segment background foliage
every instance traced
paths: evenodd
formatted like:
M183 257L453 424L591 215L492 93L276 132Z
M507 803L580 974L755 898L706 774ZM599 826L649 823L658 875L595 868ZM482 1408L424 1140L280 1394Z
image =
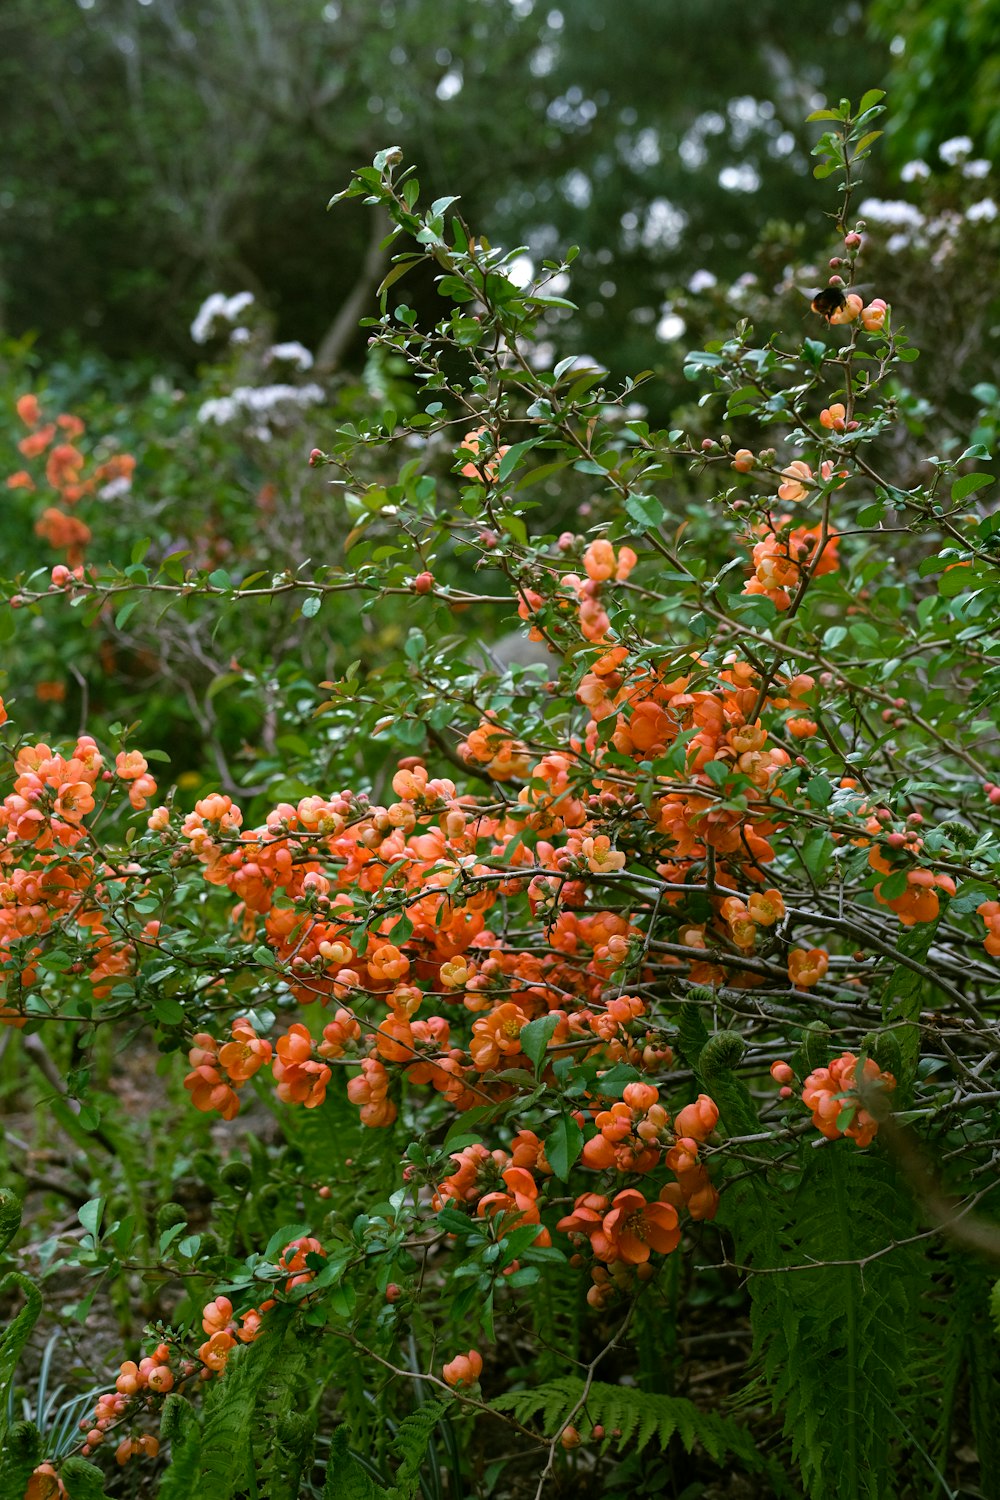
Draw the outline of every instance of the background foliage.
M799 741L770 701L761 712L792 758L793 820L772 871L794 915L762 948L763 988L724 984L739 955L712 929L723 971L693 971L684 922L713 921L703 893L678 910L642 883L657 876L639 810L649 767L596 759L639 798L592 823L626 848L632 888L589 868L590 904L634 912L645 952L614 983L643 993L674 1066L643 1064L630 1033L624 1064L656 1079L674 1111L704 1090L722 1115L706 1156L722 1196L717 1220L685 1220L683 1248L598 1310L588 1305L589 1268L548 1260L524 1225L429 1212L428 1199L469 1139L508 1150L517 1125L538 1131L566 1172L541 1182L551 1225L595 1179L580 1166L573 1110L595 1077L548 1074L526 1041L510 1082L487 1080L495 1113L466 1118L397 1077L398 1121L365 1130L337 1075L321 1109L293 1109L254 1083L234 1123L193 1112L180 1082L193 1033L251 1010L262 1036L300 1019L291 966L229 923L230 898L114 795L104 846L147 861L173 946L92 1008L88 935L50 944L32 1019L3 1035L4 1177L27 1210L5 1256L5 1493L20 1494L41 1459L56 1460L71 1495L281 1495L792 1494L994 1493L998 1369L987 1304L995 1271L995 972L975 909L997 893L990 771L996 776L995 505L986 474L998 420L990 6L938 9L728 7L582 4L562 13L524 3L341 5L208 4L191 16L172 4L15 4L0 19L4 328L0 379L8 470L26 466L39 487L9 489L0 534L19 609L4 608L6 739L143 749L169 798L174 825L216 788L237 800L251 829L277 804L355 787L386 806L400 757L415 756L489 804L518 792L467 764L459 747L488 708L537 755L565 750L588 723L580 686L592 659L563 579L598 536L641 553L634 579L604 594L637 672L703 651L713 677L734 643L832 677L807 704L820 733ZM95 1472L77 1428L127 1360L179 1329L178 1357L193 1357L207 1298L254 1302L288 1239L316 1233L334 1266L309 1297L280 1301L267 1338L235 1351L224 1379L154 1404L162 1457ZM895 83L888 133L850 205L868 224L859 274L892 302L889 342L824 328L801 295L828 277L836 200L810 178L811 109L861 89L883 70ZM851 486L823 497L841 532L839 573L816 577L791 617L743 589L781 468L800 456L850 464ZM58 548L36 530L51 497L13 405L30 388L48 413L81 412L88 469L134 455L131 486L106 479L76 501L94 582L48 589ZM959 885L934 925L900 926L877 897L866 845L834 859L859 773L893 834L927 822L924 862ZM798 1098L802 1079L848 1047L897 1077L896 1112L872 1147L820 1142ZM332 215L324 201L391 137L421 166L420 217L408 222L385 163ZM463 435L483 421L514 450L494 488L464 474ZM481 1391L447 1394L441 1365L472 1342L487 1356ZM831 977L804 991L783 968L792 942L830 949ZM549 932L512 887L496 930L545 950ZM868 408L858 437L817 426L819 407L845 395ZM787 1057L799 1083L785 1105L767 1069ZM513 635L533 609L558 653ZM142 926L144 890L116 911L123 933ZM711 888L715 857L700 850L685 877ZM376 290L400 252L418 257L380 299ZM752 479L730 466L744 445L757 459ZM503 351L518 345L527 364L513 381ZM402 1163L424 1190L401 1193Z

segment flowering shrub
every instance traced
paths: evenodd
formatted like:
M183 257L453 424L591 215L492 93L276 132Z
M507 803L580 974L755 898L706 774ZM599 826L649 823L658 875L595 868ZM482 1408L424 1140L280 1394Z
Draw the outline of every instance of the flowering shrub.
M892 380L915 353L892 317L891 285L867 301L852 290L868 242L848 214L881 96L825 113L817 173L841 180L836 275L807 334L756 341L751 326L688 356L688 377L704 389L704 434L650 426L629 381L616 391L574 360L535 363L532 341L566 306L542 284L516 287L509 253L483 245L445 199L426 210L397 150L382 151L346 191L390 213L399 245L370 334L375 348L410 369L416 399L403 434L393 409L363 432L347 423L309 462L332 477L331 503L361 505L347 555L262 585L174 564L130 572L70 558L11 600L42 623L57 599L223 605L238 615L281 593L311 622L333 594L408 601L404 657L332 678L274 787L209 791L186 807L156 783L140 729L50 746L8 701L0 906L4 1020L37 1062L51 1033L78 1038L58 1102L76 1132L114 1141L90 1060L102 1036L147 1027L168 1059L186 1053L187 1128L232 1145L207 1221L173 1200L147 1215L94 1197L78 1209L83 1238L58 1237L46 1265L149 1274L182 1288L80 1423L79 1451L67 1459L22 1430L7 1462L10 1494L66 1482L113 1444L118 1463L155 1461L155 1494L317 1493L413 1495L426 1461L458 1496L488 1462L494 1494L595 1480L595 1493L648 1494L640 1451L655 1439L683 1482L703 1464L738 1463L760 1494L890 1496L950 1463L958 1370L974 1385L967 1432L986 1452L996 1351L984 1329L992 1219L1000 853L994 809L999 520L978 447L928 460L929 482L902 489L881 440L897 417ZM682 1395L679 1334L709 1288L728 1296L745 1281L762 1432ZM518 619L535 657L478 662L462 622ZM389 291L416 271L433 272L446 310L429 330ZM393 484L361 479L366 448L405 459ZM31 1295L9 1336L15 1360L38 1313L36 1289ZM393 1444L369 1439L373 1407L400 1422ZM273 1110L285 1142L271 1152L257 1136ZM571 498L583 530L546 528ZM204 334L231 302L198 315Z

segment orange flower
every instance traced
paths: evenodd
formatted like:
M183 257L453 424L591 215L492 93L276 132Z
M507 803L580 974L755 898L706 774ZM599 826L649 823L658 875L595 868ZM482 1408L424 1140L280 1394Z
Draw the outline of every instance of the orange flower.
M648 1203L643 1194L633 1189L627 1189L614 1196L611 1209L602 1222L604 1254L595 1245L595 1251L602 1260L622 1259L625 1263L638 1265L648 1261L652 1251L662 1254L673 1252L680 1240L677 1212L671 1205L659 1202Z
M443 1367L443 1376L446 1383L453 1388L474 1384L478 1381L483 1369L482 1356L475 1350L469 1350L467 1354L458 1355Z
M785 909L781 893L774 889L768 889L762 893L753 892L748 899L749 914L755 923L762 926L772 926L783 917Z
M790 952L788 958L788 973L790 981L796 988L803 989L815 984L827 973L828 963L828 955L824 950L815 948L810 950L795 949Z
M286 1245L278 1262L279 1269L291 1274L285 1284L285 1291L289 1292L297 1285L306 1284L314 1278L314 1272L308 1267L307 1258L311 1256L326 1258L326 1253L318 1239L304 1235Z
M856 1086L858 1058L854 1054L844 1053L830 1063L829 1067L814 1070L804 1082L802 1100L812 1112L814 1126L831 1141L845 1135L854 1139L860 1149L870 1144L878 1130L878 1122L862 1107ZM881 1072L876 1062L869 1057L864 1063L863 1078L869 1088L879 1088L886 1092L894 1090L897 1082L891 1073Z
M804 461L795 460L781 472L783 481L778 490L778 498L789 503L799 502L806 498L813 476L811 468Z
M23 1500L68 1500L68 1493L52 1463L45 1462L34 1469ZM35 400L32 396L21 400Z
M614 548L608 540L599 538L589 544L583 556L584 569L589 579L595 582L602 582L612 577L615 571L616 562Z
M508 450L508 445L502 445L493 450L487 427L483 426L466 433L462 441L461 447L475 456L475 461L465 462L460 471L463 476L481 482L491 482L496 480L499 470L499 462ZM491 456L487 458L483 454L484 443L481 441L485 436L487 440L486 447Z
M699 1142L704 1142L715 1128L719 1118L719 1109L708 1095L700 1094L696 1102L685 1106L674 1118L674 1130L679 1137L689 1137Z
M831 313L828 319L828 323L835 326L847 324L858 318L864 306L862 297L854 292L846 294L844 305Z
M221 1374L225 1367L230 1352L236 1345L236 1340L229 1332L221 1331L215 1333L204 1343L198 1348L198 1356L201 1361L208 1369Z
M866 331L873 332L879 331L883 326L888 310L888 304L881 298L874 298L869 304L861 309L861 316L862 324Z
M20 419L27 426L32 427L36 426L42 416L37 396L29 393L18 398L15 404L15 408Z
M986 927L987 934L984 940L984 947L988 954L994 957L1000 957L1000 901L986 901L977 906L976 911L983 921Z
M511 1056L520 1052L520 1031L529 1018L512 1002L505 1002L487 1016L480 1017L474 1022L470 1050L475 1067L482 1073L498 1064L502 1056Z
M271 1060L272 1048L270 1041L257 1036L248 1018L237 1018L232 1025L233 1040L220 1048L218 1057L219 1063L232 1081L244 1082L251 1077L265 1064Z
M56 433L56 426L51 423L20 440L18 444L19 451L26 457L35 457L42 453L48 447Z
M202 1326L206 1334L210 1336L228 1330L233 1317L233 1306L230 1300L223 1296L217 1296L213 1301L205 1305L202 1316Z
M66 443L56 445L49 455L46 466L46 479L53 488L63 490L66 486L78 484L83 463L83 455L71 444Z
M483 1196L477 1208L477 1215L483 1218L488 1212L491 1216L499 1213L512 1216L504 1226L505 1230L528 1224L540 1224L540 1216L537 1201L538 1188L530 1172L522 1167L509 1167L502 1175L508 1192L495 1191ZM544 1247L551 1243L548 1231L540 1226L535 1243Z

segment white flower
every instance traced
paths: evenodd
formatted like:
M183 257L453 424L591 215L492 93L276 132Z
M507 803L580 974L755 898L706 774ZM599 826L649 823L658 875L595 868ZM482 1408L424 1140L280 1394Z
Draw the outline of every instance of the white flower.
M673 342L682 337L686 330L686 322L668 306L663 311L657 324L655 332L657 339L663 342Z
M264 355L264 361L265 365L275 361L287 362L294 365L303 372L309 370L313 364L313 356L302 344L296 341L289 341L272 346Z
M247 290L233 296L227 300L224 317L233 324L241 314L252 305L255 299L253 294Z
M250 342L252 335L250 330L244 326L235 327L230 336L230 343L234 345L244 345Z
M216 292L210 295L201 306L191 325L190 332L192 340L196 343L203 344L207 342L219 320L233 325L239 317L254 301L252 292L246 291L234 295L227 299L223 293Z
M266 416L275 415L275 419L281 420L276 410L282 406L304 407L322 402L325 398L323 388L314 382L300 387L284 384L259 387L236 387L230 395L206 400L199 409L196 419L202 424L213 422L217 425L226 425L241 415ZM255 435L260 436L263 429L259 422L254 429Z
M863 201L858 210L859 216L880 223L903 227L918 228L922 226L924 221L923 216L915 206L902 200L884 200L873 198L868 198Z
M931 170L927 163L920 159L914 159L904 164L900 171L900 178L905 183L927 180L931 174Z
M212 327L217 317L221 316L226 304L226 297L221 293L212 293L203 303L190 327L190 334L193 341L198 344L204 344L210 335Z
M886 249L889 254L895 254L907 248L911 242L909 234L905 232L897 232L889 237L886 243Z
M688 283L688 290L694 295L717 286L717 277L707 269L700 269L693 273Z
M97 492L98 499L109 501L121 498L131 492L132 486L130 476L121 476L111 480Z
M956 136L942 143L938 149L939 156L948 166L953 166L970 154L973 148L973 141L967 136Z
M970 206L966 211L966 220L970 222L990 222L997 218L998 210L997 205L993 198L986 198Z
M198 422L204 424L211 422L221 426L226 425L237 415L238 407L232 398L228 397L207 399L200 407L197 414Z
M987 176L991 169L991 162L981 157L963 163L961 170L963 177L973 180L979 180Z

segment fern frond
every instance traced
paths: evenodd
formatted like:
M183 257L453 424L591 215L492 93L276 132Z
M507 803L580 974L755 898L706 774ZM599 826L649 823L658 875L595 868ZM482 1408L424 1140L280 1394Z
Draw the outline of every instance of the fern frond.
M976 1297L976 1313L971 1324L968 1354L970 1413L975 1444L980 1466L980 1482L983 1500L1000 1500L1000 1344L985 1317L985 1279L977 1266L980 1275L970 1278L980 1295Z
M25 1299L24 1305L0 1335L0 1449L2 1449L6 1435L9 1409L8 1394L21 1353L41 1312L42 1304L41 1293L30 1279L17 1272L10 1272L0 1280L0 1296L16 1288L21 1291Z
M762 1461L751 1435L735 1422L716 1413L703 1411L687 1399L643 1392L633 1388L593 1382L588 1392L584 1409L592 1425L602 1424L609 1435L603 1444L638 1454L655 1441L658 1449L665 1449L676 1435L689 1454L697 1442L717 1464L730 1453L750 1469L762 1468ZM489 1403L494 1410L512 1414L524 1425L536 1420L547 1437L555 1437L569 1419L584 1391L584 1382L577 1376L565 1376L529 1390L505 1393Z
M761 1255L759 1230L733 1222L738 1254L759 1272L750 1281L755 1350L774 1408L782 1408L794 1459L800 1465L810 1500L887 1500L895 1493L893 1444L904 1432L897 1417L908 1366L908 1338L917 1318L917 1262L911 1248L897 1244L912 1230L912 1209L888 1161L842 1142L811 1152L781 1228L782 1253Z
M893 1025L895 1038L899 1045L902 1067L896 1083L900 1091L896 1100L896 1108L903 1107L911 1102L912 1089L920 1048L919 1018L926 982L921 974L901 963L893 968L883 993L882 1008L883 1022ZM940 922L939 918L902 928L897 941L897 951L909 958L925 964Z
M256 1470L259 1500L297 1500L303 1472L311 1465L316 1416L311 1411L300 1411L301 1393L307 1386L308 1353L300 1340L281 1357L271 1371L258 1403L259 1420L256 1425L259 1433L256 1455Z
M80 1456L74 1456L67 1459L61 1469L61 1476L66 1485L67 1491L73 1500L107 1500L104 1484L104 1474L100 1469Z
M200 1467L201 1431L197 1422L193 1419L175 1432L171 1442L170 1464L161 1481L157 1500L188 1500L197 1493L196 1486Z
M237 1488L247 1486L254 1464L253 1437L261 1432L258 1411L269 1382L280 1378L284 1362L280 1356L292 1309L278 1307L270 1315L265 1331L251 1344L231 1351L223 1378L212 1390L206 1405L196 1483L194 1493L211 1495L213 1500L230 1500Z
M22 1221L22 1202L12 1190L0 1187L0 1253L5 1251L19 1229Z
M20 1422L12 1425L0 1450L0 1496L20 1497L24 1495L35 1467L41 1460L41 1439L37 1428L31 1422Z
M395 1476L395 1484L391 1493L395 1500L412 1500L420 1484L420 1472L423 1466L432 1435L445 1409L444 1404L436 1400L426 1402L401 1421L392 1445L393 1451L403 1460Z
M376 1484L350 1451L349 1446L349 1432L347 1424L342 1424L335 1429L331 1441L322 1500L386 1500L387 1493L383 1487Z

